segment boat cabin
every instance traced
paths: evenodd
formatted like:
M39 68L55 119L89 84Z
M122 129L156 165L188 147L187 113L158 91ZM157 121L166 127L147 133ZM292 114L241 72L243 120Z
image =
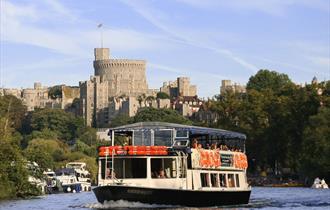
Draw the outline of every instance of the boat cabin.
M217 129L161 122L142 122L109 129L110 140L109 146L103 146L99 147L99 157L98 186L118 185L157 188L166 188L186 190L220 191L243 190L249 190L246 177L247 161L245 153L245 142L246 136L240 133Z

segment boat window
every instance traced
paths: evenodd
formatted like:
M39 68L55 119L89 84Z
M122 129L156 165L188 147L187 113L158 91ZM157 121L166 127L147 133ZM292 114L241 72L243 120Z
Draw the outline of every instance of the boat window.
M129 136L119 135L115 135L114 138L114 145L130 145L131 143L131 137Z
M147 165L146 158L126 158L128 159L124 159L125 168L124 171L124 178L146 178L147 176Z
M211 174L211 183L212 187L219 187L219 178L218 174L212 173Z
M201 180L201 186L204 187L210 187L210 185L209 174L207 173L202 173L200 174Z
M172 144L172 130L155 130L154 133L154 145L157 146L171 146Z
M240 187L239 178L239 174L237 174L235 175L236 181L236 187Z
M234 174L228 174L228 186L231 187L235 187Z
M189 144L189 140L187 139L178 139L180 140L176 139L175 138L173 145L173 147L187 147Z
M124 178L123 168L124 164L124 159L120 158L115 158L114 161L114 174L115 178L120 179Z
M151 174L152 178L176 178L177 174L176 168L176 159L174 158L151 158Z
M188 131L186 130L176 130L176 138L188 138Z
M126 178L146 178L147 176L146 170L147 166L146 158L115 158L114 161L114 172L115 178L119 179Z
M226 176L226 174L219 174L220 182L220 186L223 187L227 187Z
M149 130L145 131L134 131L134 145L151 145L151 131Z

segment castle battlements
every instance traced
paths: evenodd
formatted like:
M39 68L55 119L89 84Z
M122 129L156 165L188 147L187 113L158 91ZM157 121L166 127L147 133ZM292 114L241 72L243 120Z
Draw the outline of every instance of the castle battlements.
M146 65L146 61L144 60L138 60L120 59L108 59L104 60L98 60L94 61L94 68L103 68L120 67L143 67Z

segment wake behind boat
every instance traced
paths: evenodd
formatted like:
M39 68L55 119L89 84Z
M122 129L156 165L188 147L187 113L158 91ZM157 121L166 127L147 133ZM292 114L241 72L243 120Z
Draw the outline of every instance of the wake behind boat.
M247 158L245 154L245 135L239 133L216 129L167 123L153 122L143 122L110 129L111 142L112 146L103 146L99 148L99 159L98 186L93 190L99 202L122 200L156 204L164 204L190 206L210 206L248 204L251 190L247 182L246 172L247 166Z

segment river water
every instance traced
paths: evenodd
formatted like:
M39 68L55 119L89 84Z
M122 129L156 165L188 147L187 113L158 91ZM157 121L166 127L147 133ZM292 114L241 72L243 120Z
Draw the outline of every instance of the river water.
M213 209L330 209L330 189L291 188L279 188L253 187L249 204L237 206L215 207L201 208L206 210ZM196 208L188 208L177 206L168 206L152 204L144 204L137 202L130 202L122 201L110 202L103 205L98 203L93 193L91 192L82 192L84 193L68 194L56 194L38 197L33 199L4 201L0 202L0 210L31 210L35 209L40 210L62 210L67 209L76 210L109 209L190 209L198 209Z

